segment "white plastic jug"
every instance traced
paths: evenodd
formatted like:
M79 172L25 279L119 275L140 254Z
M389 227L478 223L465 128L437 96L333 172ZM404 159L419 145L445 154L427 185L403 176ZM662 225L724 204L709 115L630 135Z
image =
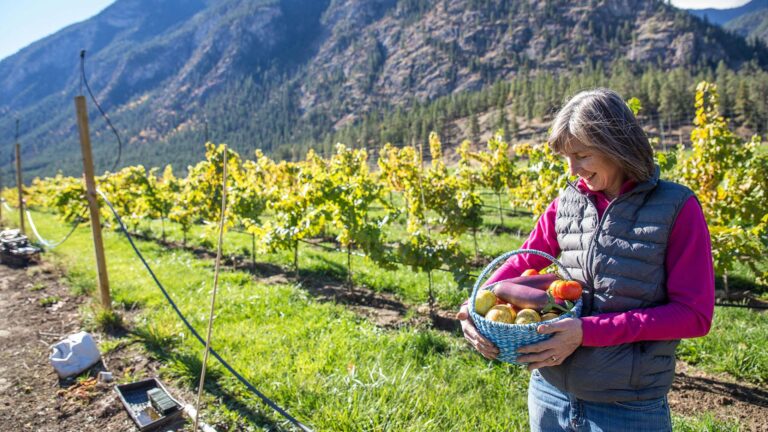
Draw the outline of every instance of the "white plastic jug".
M100 360L100 353L91 335L86 332L79 332L68 337L52 346L52 352L49 358L52 366L56 371L60 378L65 378L79 373L87 369Z

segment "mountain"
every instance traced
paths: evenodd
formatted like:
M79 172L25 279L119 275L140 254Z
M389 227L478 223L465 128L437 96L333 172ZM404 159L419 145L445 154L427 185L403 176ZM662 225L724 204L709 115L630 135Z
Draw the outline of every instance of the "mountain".
M742 15L727 22L724 26L725 29L732 31L746 38L760 38L763 42L768 43L768 8L760 10Z
M726 29L746 38L758 38L767 43L768 43L768 0L753 0L748 3L740 7L727 9L688 9L688 12L694 15L706 20L711 23L719 25Z
M81 169L72 97L82 92L79 51L86 49L85 73L88 85L123 137L122 165L141 163L150 167L171 162L179 171L201 158L205 136L216 142L226 142L247 156L256 148L284 156L294 147L320 142L334 132L375 113L411 107L425 101L477 91L524 74L548 73L561 74L593 67L608 72L619 61L641 71L651 65L662 69L714 67L719 62L735 70L748 62L764 69L768 63L768 50L693 17L658 0L593 0L584 4L562 0L512 2L501 0L118 0L100 14L39 41L0 62L0 130L7 131L0 141L0 153L9 154L16 119L20 119L25 176L54 174L57 169L76 175ZM89 99L97 173L109 169L115 161L117 141ZM4 157L0 168L10 169Z
M720 25L724 25L728 22L738 18L744 15L768 8L768 0L753 0L742 6L736 8L722 9L706 8L708 9L688 9L688 12L703 19L705 19L710 23Z

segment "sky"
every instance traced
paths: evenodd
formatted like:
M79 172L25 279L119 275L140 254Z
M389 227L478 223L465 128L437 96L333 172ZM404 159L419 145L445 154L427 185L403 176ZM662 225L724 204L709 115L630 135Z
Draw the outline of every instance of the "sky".
M115 0L0 0L0 59L7 57L35 41L60 30L67 26L87 19L97 14Z
M672 0L671 3L675 6L682 9L705 9L709 8L722 9L726 9L738 7L750 2L750 0Z
M0 60L15 53L26 46L71 24L82 21L97 14L116 0L0 0L0 56ZM728 8L737 7L749 2L749 0L672 0L672 4L680 8Z

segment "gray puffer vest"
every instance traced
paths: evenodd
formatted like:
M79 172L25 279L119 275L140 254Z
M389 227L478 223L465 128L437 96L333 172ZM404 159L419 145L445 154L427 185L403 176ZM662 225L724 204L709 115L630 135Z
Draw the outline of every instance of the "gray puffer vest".
M657 173L651 180L638 184L634 189L619 196L611 202L601 220L592 199L572 185L565 188L559 199L555 228L561 252L560 260L574 278L582 283L585 288L582 298L584 305L583 316L657 306L667 302L665 261L668 238L675 220L684 203L694 194L684 186L660 180ZM580 347L559 366L540 368L541 375L554 386L583 400L606 402L652 399L664 396L671 386L674 377L676 340L668 341L647 341L604 347Z

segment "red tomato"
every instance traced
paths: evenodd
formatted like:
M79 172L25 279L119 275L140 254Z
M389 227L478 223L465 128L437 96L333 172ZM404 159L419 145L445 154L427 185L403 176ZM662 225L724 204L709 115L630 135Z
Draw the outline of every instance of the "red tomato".
M539 274L537 270L533 269L527 269L520 275L523 276L532 276L537 275Z
M567 281L557 280L550 285L549 290L553 296L564 300L575 301L581 297L582 292L582 288L579 282L571 280Z
M564 281L560 279L559 279L552 281L547 291L556 296L555 292L558 292L560 288L559 287Z

